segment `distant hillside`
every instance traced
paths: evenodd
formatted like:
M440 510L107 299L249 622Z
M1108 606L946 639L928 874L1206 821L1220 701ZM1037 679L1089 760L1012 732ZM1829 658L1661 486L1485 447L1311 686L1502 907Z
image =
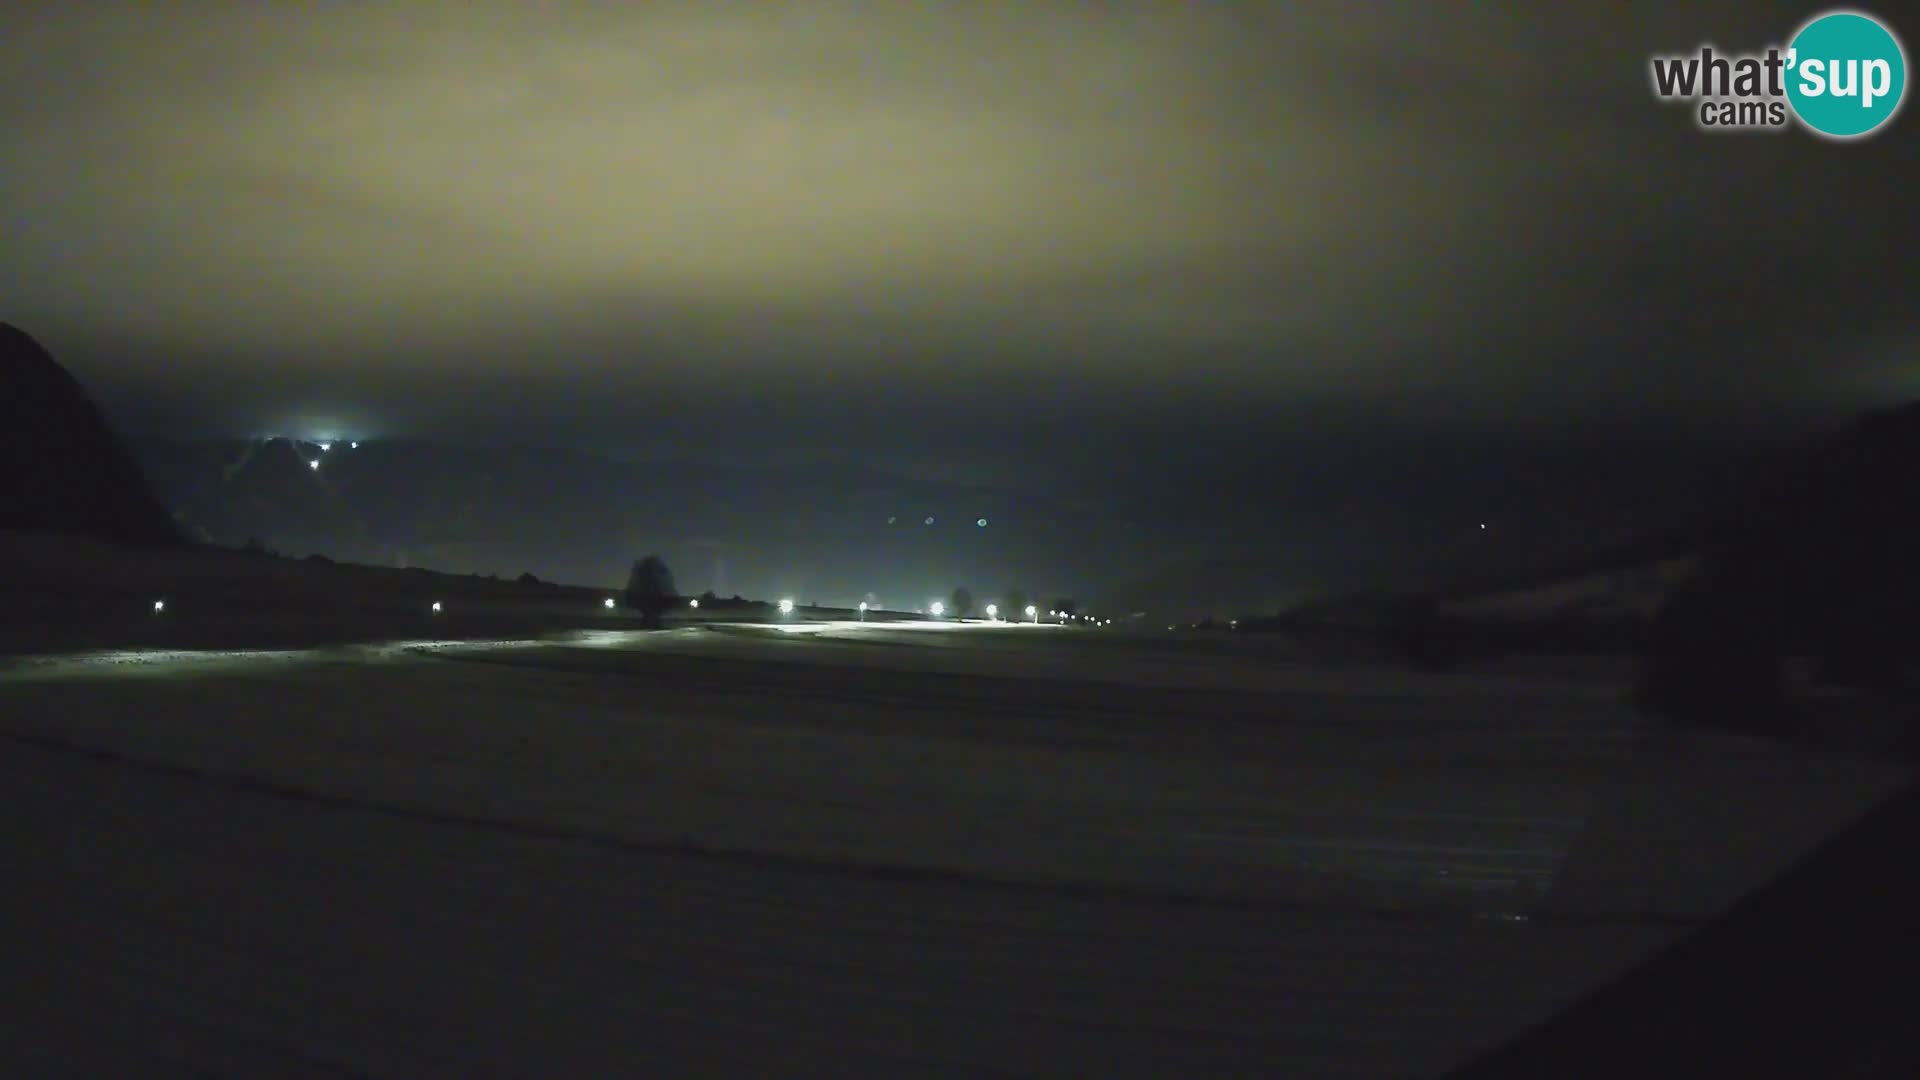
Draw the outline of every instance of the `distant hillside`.
M1920 614L1920 578L1913 555L1920 543L1920 404L1864 416L1851 427L1816 438L1792 454L1766 461L1723 499L1688 520L1552 569L1466 575L1427 589L1333 597L1294 609L1272 626L1371 626L1400 634L1482 636L1487 647L1509 648L1572 642L1622 647L1639 641L1635 627L1646 625L1681 587L1708 573L1758 597L1758 610L1798 612L1803 623L1856 619L1840 609L1856 609L1883 623Z
M1062 517L1057 509L1010 491L925 483L858 466L737 467L690 461L646 462L539 446L466 447L413 439L375 439L327 444L282 439L143 442L135 447L149 476L180 520L207 540L234 547L256 538L265 547L298 556L317 551L341 560L512 576L528 570L548 580L618 582L638 555L660 551L687 588L850 602L910 578L914 597L967 580L1004 582L1021 556L1008 543ZM928 512L942 515L941 529L919 525ZM1001 528L975 529L971 523L982 516ZM1024 533L1008 532L1007 521L1020 520Z
M1802 592L1849 588L1862 592L1896 587L1920 540L1920 403L1867 415L1848 428L1820 437L1789 458L1771 464L1700 519L1551 573L1448 589L1439 595L1444 610L1467 616L1538 615L1550 598L1561 598L1569 612L1595 606L1622 614L1650 613L1675 584L1702 570L1730 571Z
M181 537L163 506L156 500L132 456L79 383L32 337L10 324L0 323L0 462L0 529L84 534L104 539L143 544L177 544Z

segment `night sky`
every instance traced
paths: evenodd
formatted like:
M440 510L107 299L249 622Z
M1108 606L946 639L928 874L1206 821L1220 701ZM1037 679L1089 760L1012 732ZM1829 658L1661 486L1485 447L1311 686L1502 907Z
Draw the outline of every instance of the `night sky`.
M1778 43L1813 9L1748 3L1535 5L813 4L246 4L206 1L190 12L101 2L10 10L0 42L0 316L33 332L131 428L174 432L432 434L742 461L857 457L927 476L1099 495L1136 477L1246 492L1278 451L1337 473L1343 460L1452 439L1601 456L1623 440L1737 441L1920 395L1914 116L1861 143L1832 144L1799 132L1711 136L1650 96L1650 53Z

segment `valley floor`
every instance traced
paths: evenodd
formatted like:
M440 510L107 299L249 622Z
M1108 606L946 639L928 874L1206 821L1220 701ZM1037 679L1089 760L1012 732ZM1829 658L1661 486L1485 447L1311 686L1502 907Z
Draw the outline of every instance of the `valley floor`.
M237 651L127 649L0 662L0 842L8 947L0 952L0 1071L10 1075L281 1075L934 1074L1434 1076L1527 1029L1724 910L1907 782L1903 767L1746 739L1650 731L1608 678L1547 672L1442 676L1300 664L1267 642L1146 639L1035 627L813 624L580 632L556 638Z

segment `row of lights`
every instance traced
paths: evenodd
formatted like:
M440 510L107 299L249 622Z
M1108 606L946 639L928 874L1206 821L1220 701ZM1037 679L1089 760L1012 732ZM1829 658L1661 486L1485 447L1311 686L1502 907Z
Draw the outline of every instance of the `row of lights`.
M777 603L781 615L790 615L795 609L795 602L790 598L783 598ZM937 618L944 615L945 605L937 600L930 603L929 612ZM164 613L167 605L165 599L156 599L151 606L155 615ZM989 603L985 610L990 620L997 620L999 616L998 605ZM430 603L429 610L432 614L442 614L445 610L443 602L437 600ZM1034 622L1039 622L1036 605L1028 605L1023 613ZM603 600L603 608L610 611L617 607L615 598L608 597ZM863 600L858 605L859 613L863 621L871 606ZM699 607L699 600L695 598L688 601L688 606L696 611ZM1049 617L1064 618L1069 617L1061 612L1049 611ZM1110 619L1101 624L1090 616L1079 616L1105 626L1111 623Z
M156 599L152 604L152 610L155 615L162 614L167 610L167 602L163 599ZM429 612L436 615L444 613L445 609L443 602L436 600L430 603ZM617 606L614 598L608 597L603 600L603 607L608 610L612 610ZM690 607L697 609L699 605L697 598L689 601Z

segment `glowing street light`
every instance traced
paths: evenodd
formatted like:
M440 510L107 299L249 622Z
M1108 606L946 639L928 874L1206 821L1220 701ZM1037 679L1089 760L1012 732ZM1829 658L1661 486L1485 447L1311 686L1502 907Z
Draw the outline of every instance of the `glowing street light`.
M869 609L869 605L865 600L858 603L858 610L861 622L865 620L866 614Z
M700 607L698 598L693 598L689 600L689 607L696 610Z
M782 598L778 604L778 609L782 615L787 615L792 613L794 609L794 601L790 598Z
M320 468L320 461L317 459L308 462L310 469L316 471Z
M1033 605L1028 605L1023 611L1035 624L1039 621L1037 607Z
M152 605L152 609L155 614L160 614L164 612L166 605L165 600L155 600Z
M435 614L439 614L443 612L443 604L439 601L433 601L430 607L430 611Z
M321 452L325 453L330 451L333 444L330 442L322 442L317 444Z
M616 606L615 598L609 597L603 600L603 607L608 610L613 610Z
M937 618L943 615L945 608L944 602L938 601L933 601L929 607L930 614Z
M997 620L998 612L997 604L990 603L985 607L985 612L990 620Z
M349 443L349 449L358 449L359 445L358 441L353 441Z

